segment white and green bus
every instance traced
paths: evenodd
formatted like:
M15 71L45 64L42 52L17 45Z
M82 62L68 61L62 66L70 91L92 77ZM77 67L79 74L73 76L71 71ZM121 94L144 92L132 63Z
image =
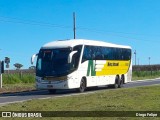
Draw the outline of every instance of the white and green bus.
M37 56L36 71L36 85L37 89L47 89L50 93L54 93L58 89L77 89L81 92L84 92L88 87L101 86L111 86L115 88L120 88L126 83L131 81L132 73L131 47L129 46L118 45L105 42L101 41L88 40L80 39L73 39L69 40L61 40L55 41L48 43L41 47L38 54L33 55L31 62L33 63L35 56Z

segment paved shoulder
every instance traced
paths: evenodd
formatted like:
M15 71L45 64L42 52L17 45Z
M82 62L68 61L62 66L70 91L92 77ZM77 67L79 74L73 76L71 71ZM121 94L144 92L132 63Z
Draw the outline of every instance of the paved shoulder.
M145 86L153 85L160 84L160 79L153 79L151 80L143 80L133 81L129 83L125 84L125 88L132 87Z

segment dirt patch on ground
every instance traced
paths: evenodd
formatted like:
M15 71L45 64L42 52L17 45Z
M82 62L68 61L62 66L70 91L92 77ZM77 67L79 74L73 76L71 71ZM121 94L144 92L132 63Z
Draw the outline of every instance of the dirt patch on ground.
M18 88L14 89L2 89L1 88L0 93L13 93L18 92L31 91L35 90L36 89L27 88L23 89L25 88L21 89L23 88Z
M27 91L31 91L35 90L34 86L30 86L16 85L10 85L12 86L6 85L8 86L2 86L4 87L0 88L0 93L14 93Z

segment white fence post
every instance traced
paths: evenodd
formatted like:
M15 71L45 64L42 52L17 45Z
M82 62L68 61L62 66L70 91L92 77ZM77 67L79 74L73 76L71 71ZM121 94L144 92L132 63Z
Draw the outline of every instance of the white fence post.
M0 88L2 88L2 74L0 72Z
M0 61L0 88L2 88L2 70L1 72L2 68L1 70L2 66L2 61Z

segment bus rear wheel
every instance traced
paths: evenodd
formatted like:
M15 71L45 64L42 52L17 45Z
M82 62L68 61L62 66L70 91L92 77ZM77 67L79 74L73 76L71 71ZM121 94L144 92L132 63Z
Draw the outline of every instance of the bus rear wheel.
M79 92L84 92L86 89L86 80L83 78L82 78L80 83Z
M124 86L124 75L122 75L119 83L118 87L121 88Z
M119 76L116 76L115 81L115 85L114 83L113 88L116 88L114 89L119 88L120 84L120 81Z

